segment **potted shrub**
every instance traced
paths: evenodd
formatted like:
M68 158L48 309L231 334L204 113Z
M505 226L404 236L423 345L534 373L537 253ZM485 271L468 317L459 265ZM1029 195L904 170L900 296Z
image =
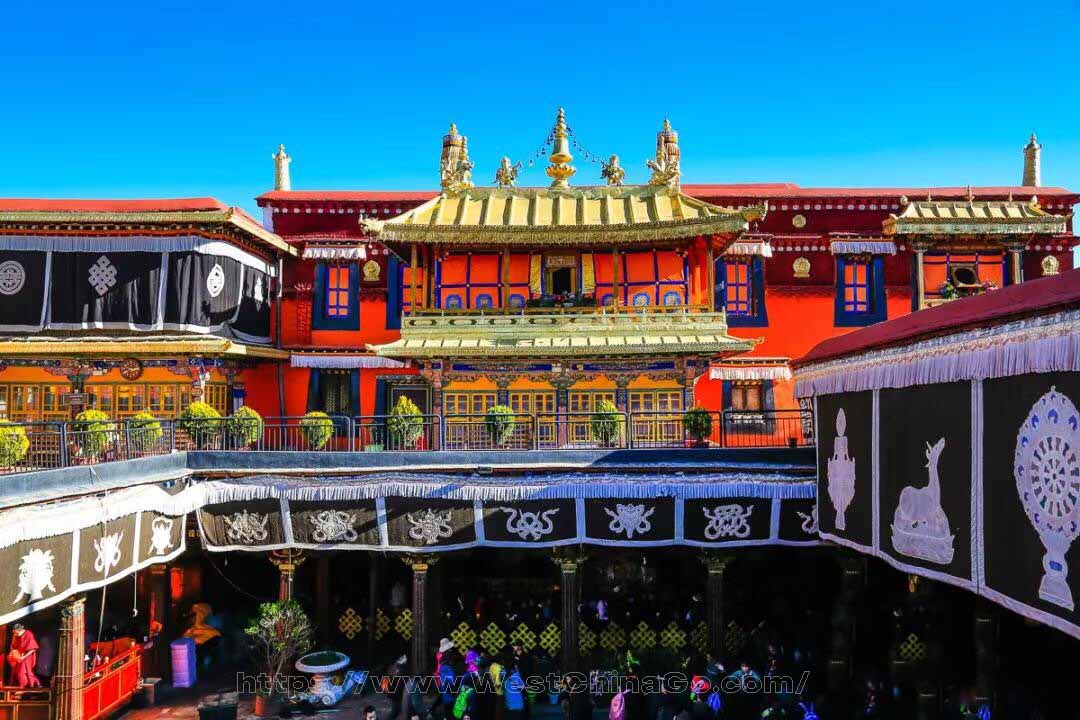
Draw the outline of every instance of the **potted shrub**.
M412 449L417 445L423 434L423 418L420 409L408 397L400 396L392 409L387 421L387 432L391 449Z
M317 411L312 411L305 414L299 424L301 434L308 448L317 451L324 448L334 433L334 422L325 412Z
M0 421L0 469L10 469L16 466L26 457L29 447L29 441L24 427L5 421Z
M151 451L160 441L163 436L163 432L160 421L148 412L144 411L136 414L127 421L127 436L130 447L134 448L139 453L145 453Z
M257 443L263 437L264 422L260 414L249 406L241 406L229 417L225 421L225 429L234 446L245 448Z
M503 405L495 405L488 410L485 416L485 424L488 435L494 445L502 446L510 441L516 425L515 413L510 407Z
M708 445L708 440L712 432L712 417L710 413L703 408L695 406L686 411L683 419L684 429L686 434L693 442L696 447L704 447Z
M282 674L286 667L294 658L310 649L313 633L311 624L299 603L294 600L261 603L257 615L245 630L253 658L260 672L267 678L269 687L259 687L256 694L254 715L266 717Z
M86 457L95 458L101 455L110 444L116 426L105 412L93 409L87 409L76 415L73 429L76 434L76 442Z
M215 438L220 436L221 428L220 420L221 416L215 408L205 402L197 401L191 403L180 416L176 425L189 436L197 449L204 449L212 445Z
M623 418L616 405L609 400L605 399L596 404L595 412L590 419L590 429L593 440L603 447L611 447L617 444L620 435Z

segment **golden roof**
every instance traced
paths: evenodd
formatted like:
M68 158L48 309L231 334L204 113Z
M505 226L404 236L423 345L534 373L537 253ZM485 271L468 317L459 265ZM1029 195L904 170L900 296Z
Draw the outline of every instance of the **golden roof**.
M1039 206L1036 197L1026 201L940 200L911 201L901 198L902 209L899 215L891 214L883 223L883 230L885 235L996 235L1057 234L1066 232L1066 217L1046 212Z
M361 220L365 227L383 242L423 243L434 242L463 245L602 245L651 242L711 235L734 236L748 229L748 222L764 217L765 206L755 206L739 210L719 207L684 194L671 187L651 185L531 188L503 187L474 187L455 192L446 192L403 214L387 220Z
M421 315L403 318L400 339L390 343L371 347L372 351L383 357L429 358L482 357L486 358L592 356L664 355L694 353L713 356L728 356L752 350L756 342L728 336L725 313L636 311L603 311L568 314L475 314Z

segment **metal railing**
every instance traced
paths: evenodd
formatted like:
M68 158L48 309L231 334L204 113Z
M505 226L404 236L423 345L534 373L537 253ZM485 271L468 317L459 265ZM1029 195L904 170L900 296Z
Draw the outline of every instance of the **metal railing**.
M672 411L513 413L494 419L487 414L335 416L286 416L262 418L165 419L154 422L132 419L94 423L50 421L0 424L0 473L25 472L140 458L186 450L226 451L347 452L462 451L695 448L784 448L813 447L815 440L811 413L793 409L756 411Z

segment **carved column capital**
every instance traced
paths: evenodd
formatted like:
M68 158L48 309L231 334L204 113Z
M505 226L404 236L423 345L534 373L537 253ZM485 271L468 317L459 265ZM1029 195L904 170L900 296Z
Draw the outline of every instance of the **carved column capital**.
M398 558L414 572L425 572L438 562L439 558L437 554L411 553L407 553Z
M735 559L734 555L730 553L722 551L705 551L702 555L702 560L710 574L724 574L727 568L732 564Z

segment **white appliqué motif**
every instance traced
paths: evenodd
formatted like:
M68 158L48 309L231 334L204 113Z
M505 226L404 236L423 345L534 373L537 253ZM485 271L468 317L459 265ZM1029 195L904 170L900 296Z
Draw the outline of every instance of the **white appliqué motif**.
M22 557L17 581L19 592L13 601L15 604L25 597L31 602L42 599L46 590L53 592L57 591L52 582L54 573L54 556L51 550L45 551L38 549L32 549Z
M854 496L855 478L855 461L848 456L848 440L845 436L846 430L846 416L842 407L838 411L835 423L837 434L834 440L834 454L827 462L828 493L836 515L835 526L838 530L844 530L846 526L845 513Z
M172 535L173 520L169 518L159 516L154 519L151 526L150 550L156 555L163 555L173 546Z
M935 445L926 444L926 454L929 482L925 488L903 487L892 525L892 541L895 549L902 554L945 565L951 563L954 555L954 535L949 532L949 523L941 505L940 481L938 475L938 462L945 446L945 438L941 438Z
M225 284L225 278L223 270L220 264L215 264L208 274L206 280L206 285L207 291L211 298L215 298L219 296L224 288Z
M260 304L264 302L263 283L262 277L257 277L253 287L253 297L256 302Z
M259 513L250 513L246 510L223 518L227 528L226 535L231 540L249 544L266 540L268 535L269 514Z
M1067 580L1068 570L1066 554L1080 530L1080 413L1070 399L1053 387L1036 401L1018 432L1014 458L1014 475L1022 505L1046 550L1043 560L1044 573L1039 589L1039 598L1070 610L1074 610L1074 600Z
M749 519L754 509L752 505L742 506L736 504L717 506L710 512L709 508L702 508L705 516L709 521L704 531L705 539L714 540L724 537L746 538L750 533Z
M506 530L524 540L539 540L544 536L553 532L554 527L550 517L558 512L559 508L550 509L541 512L519 511L515 508L501 507L500 510L509 514L506 523Z
M647 519L655 513L655 506L646 510L645 504L636 504L632 505L616 504L615 511L604 507L604 511L613 518L609 525L609 530L614 533L619 534L625 533L628 539L632 539L635 533L643 536L652 529L651 522Z
M100 297L107 292L116 284L118 272L116 268L105 255L101 255L89 268L88 273L88 279L90 284Z
M419 540L428 545L436 543L441 539L448 538L453 534L451 524L452 514L450 510L440 513L427 508L417 519L411 514L406 514L406 519L412 526L408 532L409 536L415 540Z
M818 531L818 511L816 505L812 508L810 513L805 513L798 511L795 512L802 520L801 529L806 533L812 535L816 535Z
M310 521L313 527L312 536L315 541L320 543L347 542L355 542L359 536L355 529L356 515L344 511L324 510L310 517Z
M122 552L121 544L123 539L123 530L117 533L107 534L99 539L94 539L93 544L96 555L94 566L95 571L107 575L109 571L120 563Z
M24 285L25 281L25 271L22 265L18 261L10 260L0 263L0 294L9 296L18 293Z

